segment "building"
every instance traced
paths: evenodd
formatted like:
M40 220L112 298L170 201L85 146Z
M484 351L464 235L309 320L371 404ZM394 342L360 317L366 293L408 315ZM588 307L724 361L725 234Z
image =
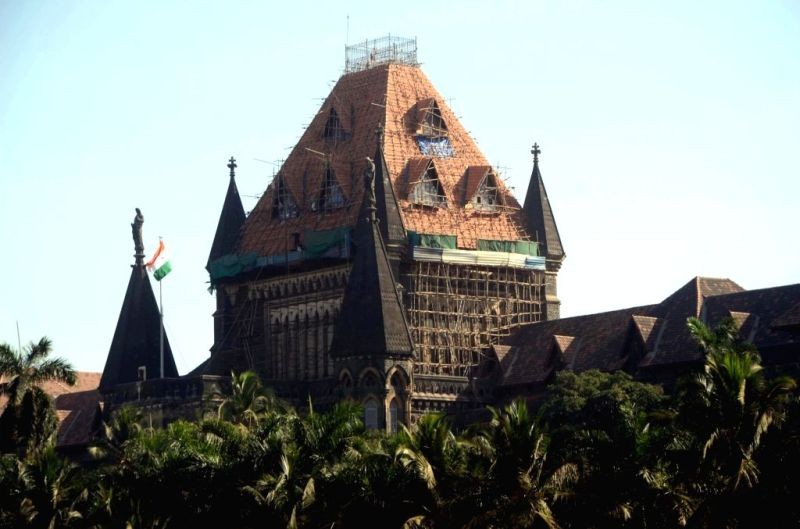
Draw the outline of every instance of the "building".
M392 37L347 47L345 71L251 213L246 215L236 187L234 158L229 161L229 183L206 266L215 292L214 339L209 358L187 375L179 378L166 336L162 342L157 304L144 265L140 213L134 223L135 262L100 386L107 413L124 404L134 404L162 424L176 417L195 417L214 410L228 388L230 371L255 370L276 395L302 407L311 399L321 409L347 397L364 404L366 426L394 431L400 422L412 425L424 412L441 411L469 420L487 405L501 403L518 395L537 396L559 369L627 370L639 379L667 384L703 359L686 331L686 318L693 315L714 324L727 315L739 322L742 336L755 342L771 367L796 370L800 356L800 284L748 292L730 280L696 278L659 304L559 320L557 276L565 255L539 166L540 149L534 144L531 178L523 205L517 201L417 64L416 41Z
M564 253L538 165L539 147L535 147L531 187L521 207L416 62L416 41L392 37L348 47L345 71L249 216L245 216L238 195L231 161L230 183L207 265L216 292L215 341L203 373L220 376L234 370L255 369L280 397L302 404L310 396L321 403L349 394L363 400L383 427L387 416L407 422L428 411L480 407L486 403L470 390L474 372L494 343L526 324L558 317L557 275ZM364 187L365 175L374 182Z

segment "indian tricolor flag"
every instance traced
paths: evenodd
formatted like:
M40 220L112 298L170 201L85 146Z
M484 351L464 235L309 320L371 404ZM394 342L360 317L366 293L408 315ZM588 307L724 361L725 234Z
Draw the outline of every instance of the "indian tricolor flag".
M159 245L155 253L152 257L150 261L146 263L147 269L152 272L155 279L159 281L167 275L172 270L171 263L167 258L165 245L163 240L159 240Z

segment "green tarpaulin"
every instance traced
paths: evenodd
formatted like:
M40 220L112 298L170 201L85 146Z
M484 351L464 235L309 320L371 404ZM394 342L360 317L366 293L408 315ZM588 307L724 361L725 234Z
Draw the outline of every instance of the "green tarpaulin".
M408 233L409 240L412 246L432 248L453 249L457 249L457 237L453 235L438 235L419 233L409 230Z
M322 255L330 249L342 245L347 239L350 228L345 227L335 228L335 229L319 231L306 230L304 234L303 247L304 254L309 257L317 257Z
M537 242L527 241L520 241L483 240L479 239L477 242L477 249L483 251L492 251L499 252L514 253L534 256L538 256L537 246Z
M256 253L251 253L242 256L231 254L226 255L215 260L209 266L209 273L212 281L222 278L228 277L232 277L242 272L245 268L253 266L256 260Z

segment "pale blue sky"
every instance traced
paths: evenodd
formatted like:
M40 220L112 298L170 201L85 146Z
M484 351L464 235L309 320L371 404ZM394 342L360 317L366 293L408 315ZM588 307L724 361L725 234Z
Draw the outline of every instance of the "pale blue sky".
M205 264L227 183L227 158L237 157L239 188L248 211L269 182L274 167L253 159L278 160L285 157L343 69L348 13L350 42L392 34L417 37L423 69L522 200L531 170L530 144L542 145L541 167L568 257L558 278L564 316L660 301L695 275L730 277L748 289L800 282L797 205L800 197L800 5L796 2L427 2L330 4L299 2L42 1L0 0L0 239L6 254L0 262L0 340L16 344L16 320L25 342L45 334L54 339L56 351L82 370L102 370L127 284L133 252L129 226L137 206L145 213L144 238L149 251L161 234L171 248L174 271L164 282L166 326L181 374L205 359L212 341L213 297L207 293Z

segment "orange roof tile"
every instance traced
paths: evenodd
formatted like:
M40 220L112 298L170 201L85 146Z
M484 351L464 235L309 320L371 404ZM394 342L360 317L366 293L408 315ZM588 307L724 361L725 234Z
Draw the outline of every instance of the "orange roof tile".
M239 244L239 253L279 254L292 249L292 233L302 233L306 230L320 230L354 225L362 199L363 187L361 180L366 167L365 158L372 157L375 149L375 130L380 125L384 128L383 149L406 229L424 233L456 235L459 248L475 249L477 238L503 240L527 239L519 214L519 204L498 179L503 202L511 208L499 215L485 216L464 208L464 176L469 166L489 167L489 163L433 85L418 67L401 64L386 64L342 76L279 171L300 209L300 217L284 220L271 217L273 185L267 190L245 222ZM453 156L433 158L441 185L449 200L448 208L416 208L408 202L405 190L410 178L405 172L411 161L423 158L415 135L419 110L431 105L431 100L435 100L448 130L447 137L454 152ZM322 214L310 208L322 187L325 162L330 163L346 199L348 206ZM331 108L335 108L344 127L348 129L349 139L333 142L324 138L324 129Z

